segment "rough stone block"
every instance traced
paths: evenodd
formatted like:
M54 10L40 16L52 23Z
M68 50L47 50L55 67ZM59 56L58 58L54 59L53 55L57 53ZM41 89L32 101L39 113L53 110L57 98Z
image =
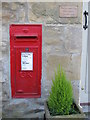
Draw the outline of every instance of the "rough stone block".
M0 23L2 20L2 10L0 8Z
M44 31L44 35L45 37L44 38L46 45L60 45L60 47L63 43L63 39L61 35L62 33L60 32L64 30L63 29L62 27L58 27L54 26L55 27L49 26L47 27L45 27ZM63 32L63 34L64 34L64 33Z
M5 55L5 51L3 54L2 61L2 72L1 70L2 74L2 77L1 82L5 82L9 84L9 80L8 82L9 76L9 53L8 55L7 51ZM0 76L0 78L1 78L1 77ZM7 90L6 89L6 91L7 91Z
M19 22L25 22L25 10L24 9L20 9L19 12L18 16L19 18L18 17Z
M57 70L58 65L61 64L59 65L63 66L64 70L66 71L68 69L68 65L72 66L71 65L70 59L70 55L65 56L55 55L48 55L47 60L47 79L49 80L53 79L51 78L54 77L54 71Z
M0 82L2 82L2 71L0 71Z
M0 81L0 95L1 97L2 89L2 83Z
M8 28L6 24L5 26L2 26L2 41L9 41L8 35L9 31L9 26Z
M46 16L46 11L45 4L43 3L33 3L32 6L32 11L37 17Z
M52 78L53 76L54 78L54 71L57 70L58 65L60 64L62 66L66 73L68 79L73 80L79 80L80 78L80 69L81 63L80 65L81 57L80 56L76 56L76 59L74 56L74 58L70 55L63 55L65 56L57 55L49 55L47 59L47 80L51 80Z
M53 25L55 26L45 26L44 29L44 34L43 36L45 45L43 46L45 46L45 50L43 51L47 52L48 51L49 53L58 54L56 53L60 54L64 54L71 53L69 54L76 53L81 53L82 45L82 27L81 25L77 26L79 25L68 26L70 25L66 26L57 26Z
M2 57L0 60L0 71L2 71L2 66L3 68L2 63Z
M2 101L8 101L10 97L10 93L9 82L7 83L3 83L2 86Z
M5 74L7 74L9 71L9 54L7 53L8 54L3 54L2 61L3 69Z
M14 10L18 8L15 7L17 6L15 3L6 2L2 2L2 23L6 25L7 23L16 22L17 20L17 12ZM16 6L15 6L15 5L16 5Z
M10 9L10 5L9 2L2 2L2 8L6 9Z
M45 23L49 24L48 23L50 24L57 23L55 24L60 23L64 24L68 23L72 23L70 24L77 23L81 23L82 18L81 20L82 13L81 9L82 7L82 3L78 2L74 3L76 2L69 3L57 2L48 2L44 3L31 3L29 4L30 8L28 13L29 15L29 21L32 21ZM72 18L60 18L60 12L59 14L60 9L60 5L74 5L78 6L78 11L77 9L78 13L78 16L74 18L70 17Z
M65 47L68 52L71 53L76 53L81 52L82 46L82 26L81 25L76 27L74 26L69 26L65 28L67 29L66 32L65 43Z
M60 23L59 20L59 3L55 2L57 3L52 2L50 5L50 3L46 3L46 12L47 16L48 16L50 17L46 17L50 19L47 19L46 23L48 24L49 22L49 24L56 23L56 24Z
M19 3L17 2L11 2L10 5L10 9L13 10L17 10L19 6Z
M37 22L41 23L39 22L44 23L52 23L50 22L55 23L55 21L52 16L48 15L47 7L48 4L49 4L49 6L50 8L51 4L54 4L52 2L50 5L50 3L30 3L29 6L29 13L28 11L29 17L29 21ZM49 12L52 13L52 10ZM54 16L55 11L53 14ZM49 11L50 9L48 7ZM54 8L56 7L55 5ZM53 10L54 10L54 9L53 8Z
M81 55L79 54L72 54L72 71L73 75L72 76L73 80L80 80L80 76L81 72L80 73L81 67Z
M17 17L16 18L16 13L13 11L5 9L7 10L5 10L2 6L2 24L6 24L11 22L15 22Z
M2 41L2 51L6 51L7 52L9 48L9 41Z
M0 59L2 59L2 52L0 50Z

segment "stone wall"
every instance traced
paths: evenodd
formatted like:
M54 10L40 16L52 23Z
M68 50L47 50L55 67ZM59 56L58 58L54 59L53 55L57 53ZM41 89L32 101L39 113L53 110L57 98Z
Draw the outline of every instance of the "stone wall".
M57 2L53 3L39 3L31 2L33 3L27 2L20 3L18 2L2 2L2 55L3 53L2 62L2 66L0 63L0 70L2 67L2 73L3 71L2 78L4 78L0 82L2 83L2 87L3 95L2 93L3 101L3 117L28 117L38 117L36 116L42 117L44 113L44 101L47 97L49 93L50 87L52 82L51 81L52 77L54 77L54 72L59 64L63 67L67 75L68 79L72 80L75 95L77 100L79 99L78 91L80 76L81 59L82 41L82 28L81 24L82 20L81 21L82 15L82 3L61 3ZM42 87L41 92L42 90L41 98L35 99L12 99L11 97L10 76L10 48L9 29L9 25L13 23L30 23L28 24L37 23L42 23L43 27L42 50L42 63L43 61L42 68ZM77 5L78 7L78 16L75 18L60 18L59 15L59 6L63 4L64 5ZM35 115L32 113L36 113Z

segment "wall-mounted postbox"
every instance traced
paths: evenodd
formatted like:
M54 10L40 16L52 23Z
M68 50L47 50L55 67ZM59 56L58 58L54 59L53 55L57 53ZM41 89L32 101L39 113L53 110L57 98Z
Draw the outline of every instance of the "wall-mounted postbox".
M21 24L22 25L18 24L17 25L12 24L11 26L10 24L10 69L11 81L11 85L12 97L15 98L36 98L41 96L41 80L42 56L42 26L41 24L37 25Z

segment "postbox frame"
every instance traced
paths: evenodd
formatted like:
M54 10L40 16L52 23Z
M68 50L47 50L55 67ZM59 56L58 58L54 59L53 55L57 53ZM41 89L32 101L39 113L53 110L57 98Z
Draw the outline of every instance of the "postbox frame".
M37 98L41 97L41 85L42 71L42 24L11 24L10 27L9 31L10 33L10 72L11 86L11 92L12 98ZM15 66L13 64L15 61L13 57L13 48L14 50L13 45L14 43L11 41L14 40L15 36L14 33L12 36L12 27L15 26L39 26L40 28L40 34L41 32L40 37L40 47L39 45L40 49L39 53L40 53L38 57L39 59L39 69L36 71L38 71L37 75L38 73L38 79L39 77L38 82L38 86L39 84L38 89L38 94L34 95L30 94L26 95L17 95L15 89L15 77L14 79L15 75L15 69L13 67ZM37 48L37 46L33 46L30 48ZM18 35L17 35L17 36L21 37ZM28 47L26 46L25 46L26 48Z

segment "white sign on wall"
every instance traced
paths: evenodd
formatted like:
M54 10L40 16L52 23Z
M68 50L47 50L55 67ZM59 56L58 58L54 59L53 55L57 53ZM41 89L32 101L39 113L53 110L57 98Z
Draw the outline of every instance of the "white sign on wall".
M60 8L60 17L65 18L74 18L78 16L78 6L74 5L70 6L72 5L67 6L69 5L61 5Z
M33 70L33 53L31 52L22 52L21 55L21 70Z

